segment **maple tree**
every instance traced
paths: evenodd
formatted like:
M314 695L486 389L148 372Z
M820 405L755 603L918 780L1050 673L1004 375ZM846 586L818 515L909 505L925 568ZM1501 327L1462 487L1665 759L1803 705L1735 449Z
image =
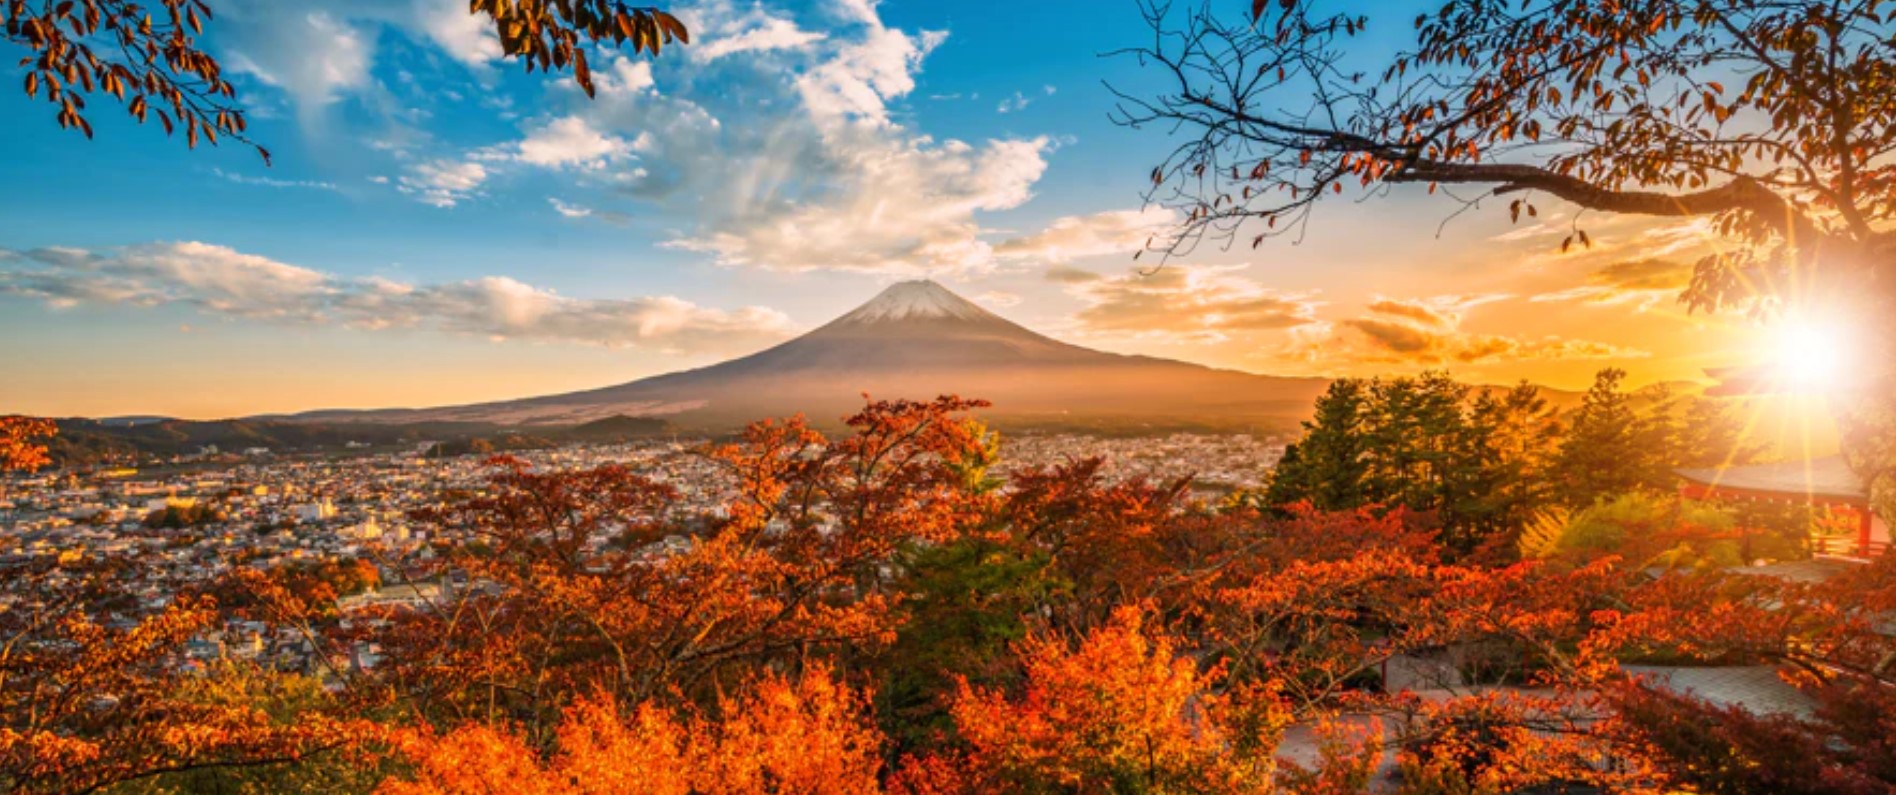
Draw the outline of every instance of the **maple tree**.
M1207 529L1179 511L1186 480L1157 484L1140 481L1109 483L1103 478L1100 459L1087 459L1060 466L1014 473L1001 510L1001 529L1016 547L1046 556L1048 569L1063 584L1064 598L1053 605L1063 628L1081 630L1103 625L1120 606L1155 599L1172 603L1188 582L1182 577L1200 543L1217 543L1217 534L1194 532Z
M1164 86L1150 94L1119 93L1118 121L1184 135L1152 173L1149 200L1178 212L1180 224L1147 244L1165 256L1187 255L1203 242L1260 244L1272 236L1305 233L1315 207L1352 191L1374 194L1407 183L1450 195L1467 209L1504 206L1512 219L1533 218L1551 201L1577 208L1561 249L1592 246L1589 218L1701 219L1711 240L1680 300L1696 311L1747 306L1760 315L1787 307L1856 328L1843 453L1872 489L1880 515L1896 514L1896 304L1896 57L1890 43L1896 8L1884 2L1784 3L1767 0L1528 0L1522 3L1452 0L1414 18L1411 43L1397 50L1370 51L1364 31L1389 21L1318 0L1232 0L1207 6L1145 5L1153 41L1132 51Z
M416 516L425 526L467 537L414 576L466 583L415 609L388 610L368 637L388 654L372 677L436 720L520 724L536 735L550 732L562 709L583 695L605 692L632 704L675 693L699 700L768 666L872 651L893 641L899 597L883 580L896 555L912 541L948 541L973 511L969 469L983 453L980 429L955 415L982 404L947 397L931 403L875 402L847 421L855 433L830 441L799 419L753 424L740 440L708 452L727 472L730 500L717 517L671 516L672 488L616 465L570 472L533 472L517 460L501 458L485 493Z
M474 792L498 792L570 795L640 792L658 795L696 793L807 792L880 793L881 739L865 710L865 696L833 679L830 671L816 666L794 679L769 673L746 685L746 695L721 699L712 714L645 704L627 710L609 696L584 700L567 708L552 749L547 754L524 742L521 735L480 723L467 724L440 736L426 729L404 733L395 743L397 753L415 767L412 779L388 779L377 791L383 795L426 795Z
M109 786L204 770L286 765L359 742L369 730L324 704L286 716L269 714L265 699L287 683L242 662L191 663L185 646L221 623L215 599L185 591L154 609L113 587L132 560L82 560L9 567L4 585L6 602L16 606L0 612L0 766L0 785L17 792L87 792Z
M41 440L56 434L57 427L49 420L14 415L0 418L0 473L22 470L31 471L51 463Z
M1590 653L1637 658L1641 656L1770 666L1812 700L1806 714L1760 713L1735 705L1720 706L1636 678L1603 690L1614 713L1599 733L1624 743L1679 786L1702 792L1882 792L1896 782L1896 762L1889 743L1891 661L1896 659L1896 643L1884 622L1896 600L1896 567L1887 556L1819 583L1720 571L1669 575L1631 593L1610 625L1586 639Z
M208 0L5 0L0 6L5 41L27 51L18 64L26 69L23 92L56 105L59 126L93 137L93 127L87 116L89 99L106 94L120 101L129 115L141 123L155 117L168 135L183 126L188 147L230 139L251 146L269 163L271 152L248 136L248 113L236 102L237 92L218 60L201 44L205 29L213 16L213 3ZM585 49L596 42L621 47L629 41L635 52L650 51L655 57L666 44L689 42L689 32L674 16L658 8L632 5L621 0L473 0L468 13L484 16L496 33L503 53L517 58L526 70L568 70L589 97L595 92Z
M1618 747L1585 730L1603 711L1586 689L1612 678L1611 660L1574 652L1577 645L1600 627L1594 614L1631 586L1627 572L1610 562L1581 566L1532 562L1496 569L1480 562L1445 564L1435 532L1403 511L1322 512L1294 505L1281 517L1236 507L1208 514L1181 501L1175 487L1092 481L1093 461L1015 474L1014 489L984 540L993 567L967 576L972 589L956 609L978 609L986 595L1027 611L1044 627L997 661L994 635L977 636L953 662L970 666L955 689L935 696L948 704L948 719L932 725L956 752L929 751L926 739L896 781L919 792L1044 788L1085 775L1058 766L1090 751L1067 749L1038 751L1036 766L1007 773L1036 734L1017 731L1040 717L1028 713L1036 676L1048 675L1028 661L1078 635L1082 648L1124 636L1127 605L1143 605L1141 616L1172 616L1161 635L1150 623L1145 630L1176 659L1188 649L1192 664L1175 672L1237 712L1302 726L1333 725L1342 714L1381 716L1392 722L1384 743L1397 749L1418 780L1473 782L1618 782L1651 777L1645 764L1624 763L1610 774L1582 775L1583 763ZM1470 697L1420 702L1383 681L1386 666L1403 658L1445 655L1459 656L1476 675ZM1312 791L1352 791L1352 787L1323 785L1378 770L1359 735L1314 770L1252 779L1255 786L1316 787ZM1063 686L1109 688L1129 671L1110 670L1103 659L1140 660L1139 652L1121 649L1069 667ZM1507 751L1446 767L1454 737L1515 737ZM1562 688L1547 695L1499 697L1488 689L1551 686ZM1065 693L1044 703L1111 703L1109 697ZM1139 792L1154 785L1122 776L1106 788ZM997 748L985 757L970 750L982 733ZM984 694L987 713L969 713L969 693ZM1449 729L1478 719L1483 732L1457 735ZM1226 765L1260 763L1226 748ZM1555 727L1573 736L1557 742L1536 739ZM999 634L1021 631L1019 623L989 621ZM1045 736L1090 735L1070 725ZM1108 561L1122 561L1125 577L1109 576ZM894 725L921 713L911 707ZM1018 711L992 714L1005 702Z
M1241 23L1193 10L1177 26L1158 8L1150 12L1160 36L1139 54L1172 81L1165 95L1150 99L1124 95L1121 112L1129 124L1176 123L1198 135L1153 172L1155 183L1190 216L1171 247L1216 234L1231 235L1244 219L1264 220L1266 237L1300 226L1314 205L1351 184L1486 185L1519 215L1541 194L1602 213L1707 217L1738 241L1764 245L1715 254L1701 265L1689 300L1706 306L1753 298L1761 270L1810 263L1861 279L1888 274L1896 241L1896 175L1887 159L1896 149L1887 26L1896 12L1876 2L1792 6L1758 0L1707 4L1685 0L1541 0L1505 6L1473 0L1453 0L1414 19L1414 43L1363 74L1348 56L1350 43L1372 23L1365 14L1326 11L1320 2L1257 0Z
M1208 690L1218 676L1204 674L1162 634L1150 632L1141 609L1128 605L1115 612L1110 621L1072 646L1057 636L1039 635L1023 641L1019 649L1026 682L1018 696L963 684L952 708L957 734L966 747L956 759L918 761L904 771L905 787L921 792L1271 792L1276 766L1270 752L1289 721L1288 711L1255 705L1244 715Z

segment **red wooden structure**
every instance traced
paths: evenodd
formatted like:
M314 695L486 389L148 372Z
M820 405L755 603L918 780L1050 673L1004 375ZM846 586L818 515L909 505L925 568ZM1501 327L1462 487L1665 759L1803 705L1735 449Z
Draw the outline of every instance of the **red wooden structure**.
M1689 498L1779 502L1828 508L1832 514L1849 519L1856 532L1853 538L1813 537L1813 551L1818 554L1865 559L1883 553L1890 544L1889 529L1871 512L1867 489L1839 456L1817 459L1770 464L1703 469L1684 469L1675 471L1682 478L1681 495Z

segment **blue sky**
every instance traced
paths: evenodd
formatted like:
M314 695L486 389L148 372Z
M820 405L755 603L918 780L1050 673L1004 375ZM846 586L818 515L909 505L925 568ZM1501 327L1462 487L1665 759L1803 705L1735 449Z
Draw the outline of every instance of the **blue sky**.
M57 128L47 104L0 91L1 180L0 358L16 376L0 386L0 412L217 416L338 406L426 405L511 397L609 384L747 353L827 320L897 279L929 276L1009 317L1073 342L1257 371L1332 374L1414 370L1443 363L1439 350L1476 378L1579 384L1602 363L1623 363L1648 380L1693 372L1707 346L1653 347L1653 335L1731 334L1724 325L1682 316L1651 292L1625 291L1600 274L1626 250L1607 244L1593 260L1548 264L1545 240L1491 213L1435 231L1450 209L1410 194L1328 208L1304 244L1197 257L1150 276L1130 270L1130 252L1169 216L1140 204L1144 174L1171 143L1162 132L1114 126L1106 82L1136 92L1156 85L1133 59L1099 56L1151 38L1134 2L707 1L673 8L694 30L694 44L653 58L598 52L599 97L588 101L565 77L522 73L458 0L348 0L312 5L251 0L217 3L208 46L234 74L256 138L274 150L274 167L235 143L196 151L126 119L107 99L93 103L94 142ZM1410 13L1397 7L1376 17L1364 53L1385 54L1400 43ZM1373 332L1392 321L1430 335L1433 357L1409 357ZM1691 230L1626 229L1625 246L1661 246Z

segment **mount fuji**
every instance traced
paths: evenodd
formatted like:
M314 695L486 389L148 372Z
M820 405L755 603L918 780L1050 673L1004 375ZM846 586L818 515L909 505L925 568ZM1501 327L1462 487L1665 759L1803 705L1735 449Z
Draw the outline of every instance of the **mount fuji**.
M660 418L686 429L727 429L755 419L801 412L818 422L851 414L862 405L862 397L928 399L944 393L986 399L995 405L985 416L1004 424L1100 428L1118 424L1182 426L1283 425L1308 414L1313 399L1328 385L1325 379L1271 377L1158 358L1107 353L1053 340L985 310L931 280L894 283L863 305L806 334L763 351L714 365L582 392L454 407L368 411L322 411L299 415L294 419L385 423L464 422L521 425L578 424L615 416Z

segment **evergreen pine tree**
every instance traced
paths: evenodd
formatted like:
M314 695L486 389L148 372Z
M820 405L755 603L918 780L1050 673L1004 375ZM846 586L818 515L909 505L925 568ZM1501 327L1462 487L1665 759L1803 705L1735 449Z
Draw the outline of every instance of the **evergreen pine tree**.
M1305 438L1289 447L1274 473L1266 500L1272 505L1283 505L1306 500L1322 510L1345 510L1363 506L1371 501L1367 492L1369 439L1364 432L1369 416L1369 385L1361 380L1345 378L1333 382L1325 394L1316 400L1314 419L1304 422Z
M1575 509L1587 508L1600 498L1634 491L1651 482L1654 461L1667 446L1663 438L1655 438L1659 425L1638 416L1629 393L1622 389L1626 371L1611 367L1598 373L1580 408L1575 411L1554 463L1556 496L1562 504ZM1653 443L1661 445L1657 451L1652 448Z

